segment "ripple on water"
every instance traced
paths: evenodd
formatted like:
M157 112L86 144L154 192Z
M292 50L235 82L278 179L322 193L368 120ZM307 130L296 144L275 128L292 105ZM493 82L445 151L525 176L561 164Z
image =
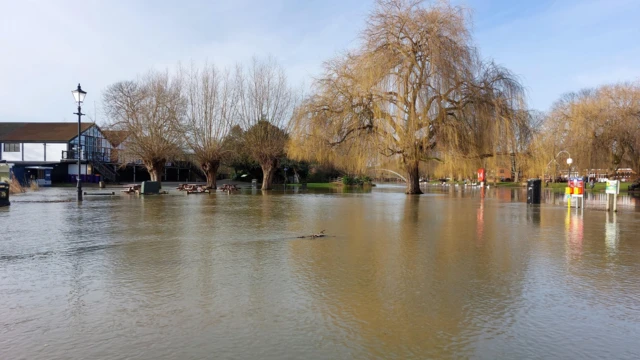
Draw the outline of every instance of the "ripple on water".
M314 358L408 359L415 358L640 358L640 284L640 242L635 240L640 227L640 214L625 204L614 218L591 206L580 215L550 201L534 209L525 205L518 191L493 189L484 193L459 189L434 190L427 196L405 197L400 187L381 186L368 193L347 194L263 192L205 196L117 197L75 202L73 189L47 189L15 198L16 204L0 212L0 225L6 229L0 240L0 345L2 358L209 358ZM297 239L324 229L332 236L320 239Z

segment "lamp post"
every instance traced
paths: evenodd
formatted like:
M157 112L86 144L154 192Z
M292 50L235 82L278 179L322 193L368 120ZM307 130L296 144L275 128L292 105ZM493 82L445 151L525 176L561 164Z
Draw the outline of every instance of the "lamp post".
M73 90L72 93L76 102L78 106L77 113L73 113L78 116L78 130L76 152L78 156L78 160L77 163L78 167L77 188L77 201L82 203L83 199L81 181L80 176L81 178L81 116L84 115L81 111L81 105L85 98L87 92L83 91L80 84L78 84L77 89Z
M569 167L569 170L567 180L569 181L571 173L571 165L573 161L572 158L568 157L566 161Z

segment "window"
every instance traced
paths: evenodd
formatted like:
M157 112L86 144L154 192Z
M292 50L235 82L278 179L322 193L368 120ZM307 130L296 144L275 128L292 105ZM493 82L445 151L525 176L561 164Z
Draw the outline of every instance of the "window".
M20 152L20 144L18 143L5 143L3 144L4 146L3 151L6 152Z

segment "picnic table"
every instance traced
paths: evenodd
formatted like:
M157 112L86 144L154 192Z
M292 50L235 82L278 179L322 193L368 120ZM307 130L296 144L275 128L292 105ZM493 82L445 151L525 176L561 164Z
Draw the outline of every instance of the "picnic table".
M240 190L236 185L232 184L225 184L218 190L223 191L238 191Z
M210 193L209 189L206 185L190 184L181 184L176 188L180 191L186 191L188 195L189 194L197 194Z
M137 184L130 184L122 186L125 188L120 192L130 193L138 191L141 189L141 185Z

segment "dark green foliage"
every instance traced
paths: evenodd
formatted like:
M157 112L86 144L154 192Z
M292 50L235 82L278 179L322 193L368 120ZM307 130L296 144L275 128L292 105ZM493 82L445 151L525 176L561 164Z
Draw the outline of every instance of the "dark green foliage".
M357 176L353 177L348 175L346 175L342 177L342 181L343 185L352 186L356 186L371 185L372 181L370 177L365 175L361 176Z

